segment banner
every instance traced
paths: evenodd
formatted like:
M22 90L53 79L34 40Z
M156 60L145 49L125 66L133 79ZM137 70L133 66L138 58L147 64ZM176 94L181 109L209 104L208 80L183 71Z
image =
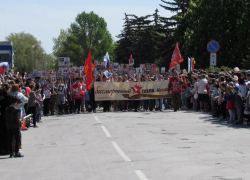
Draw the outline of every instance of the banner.
M161 81L139 82L95 82L94 85L95 101L116 100L143 100L152 99L167 98L171 98L172 94L168 94L168 86L169 82L168 80L166 81Z

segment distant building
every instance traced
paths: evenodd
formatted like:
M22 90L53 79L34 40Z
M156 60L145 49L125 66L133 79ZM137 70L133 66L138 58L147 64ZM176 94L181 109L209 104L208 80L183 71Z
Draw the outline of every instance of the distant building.
M14 66L14 49L12 43L13 42L4 41L0 41L0 62L8 62L8 69L12 69Z

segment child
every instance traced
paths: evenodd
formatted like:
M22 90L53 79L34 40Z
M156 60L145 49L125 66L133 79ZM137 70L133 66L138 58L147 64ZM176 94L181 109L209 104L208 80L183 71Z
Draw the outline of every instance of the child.
M219 86L218 84L214 84L213 87L212 95L213 105L213 117L218 117L220 112L219 109L218 100L219 96L219 92L218 88L219 90Z
M8 107L7 107L5 115L6 126L8 130L9 140L9 146L10 154L10 158L13 158L13 153L12 145L13 135L15 138L15 155L14 157L24 157L19 151L19 147L21 139L20 132L20 127L22 123L22 122L20 119L20 110L17 108L18 106L19 99L15 96L13 96L10 101L11 103L12 104Z
M37 112L37 117L36 115L37 121L38 123L42 122L41 119L41 115L43 104L42 95L41 97L41 92L42 91L38 90L36 92L36 102L39 104L36 104Z
M230 123L234 121L235 121L235 106L233 92L233 88L232 86L228 86L227 91L226 100L227 98L227 104L226 108L228 109L230 118L228 121L228 123Z
M235 104L237 112L237 122L236 120L235 124L242 124L243 122L242 111L243 113L243 102L241 94L239 91L239 87L235 86L237 87L234 87L235 97L234 96L235 100Z

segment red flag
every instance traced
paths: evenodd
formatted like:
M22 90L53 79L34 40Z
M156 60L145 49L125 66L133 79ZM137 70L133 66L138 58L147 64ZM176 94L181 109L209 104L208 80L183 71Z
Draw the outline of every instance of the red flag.
M196 62L194 56L191 61L192 61L192 68L191 66L192 70L193 71L194 71Z
M177 43L174 50L170 64L169 71L170 71L177 65L184 61L184 60L179 49L178 42Z
M91 49L89 49L89 53L86 62L85 60L84 68L84 72L86 75L86 87L89 91L91 88L91 84L93 83L92 72L92 68L96 68L95 67L92 63L91 53Z
M131 53L129 61L129 65L132 66L134 65L134 58L133 60L132 55Z
M155 66L156 68L155 64L152 64L152 73L155 74Z
M0 67L0 74L5 74L6 70L5 65L4 65Z
M129 64L133 63L132 53L130 56L130 63Z

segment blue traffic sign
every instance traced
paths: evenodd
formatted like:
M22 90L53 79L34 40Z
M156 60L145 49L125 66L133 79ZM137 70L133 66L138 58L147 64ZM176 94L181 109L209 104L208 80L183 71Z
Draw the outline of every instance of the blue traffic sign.
M217 53L218 52L220 47L218 42L213 40L211 41L207 44L207 50L211 53Z

